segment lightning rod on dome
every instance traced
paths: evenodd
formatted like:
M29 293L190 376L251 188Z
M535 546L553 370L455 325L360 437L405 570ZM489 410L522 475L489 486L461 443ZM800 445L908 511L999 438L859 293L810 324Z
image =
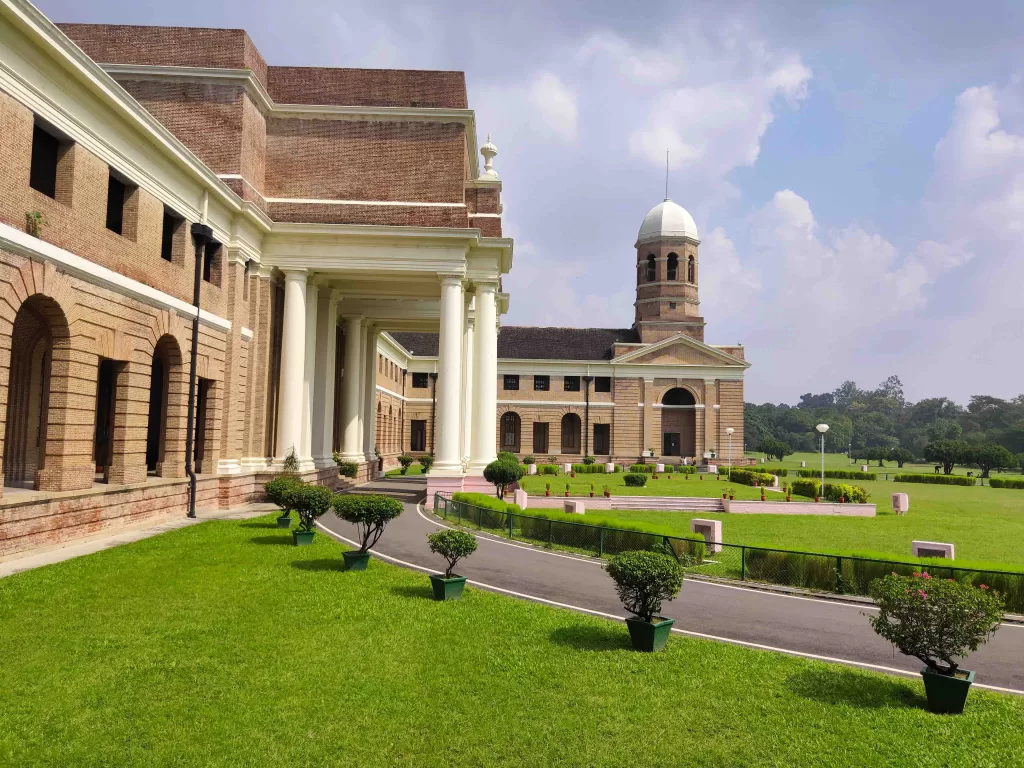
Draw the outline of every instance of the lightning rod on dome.
M666 164L665 187L665 200L669 200L669 149L666 149Z

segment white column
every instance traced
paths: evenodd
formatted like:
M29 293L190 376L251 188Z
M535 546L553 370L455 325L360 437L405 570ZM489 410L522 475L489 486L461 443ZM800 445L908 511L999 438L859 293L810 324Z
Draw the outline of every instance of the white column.
M377 370L377 346L378 328L368 325L365 330L364 346L363 423L363 439L362 444L365 460L369 462L376 462L376 457L374 451L376 443L376 392Z
M319 469L333 465L332 450L334 414L335 357L336 345L338 292L333 290L325 290L320 293L317 312L317 331L314 380L313 419L313 459Z
M304 362L306 347L306 290L307 274L305 270L285 270L285 283L277 433L276 457L283 460L293 449L300 458L302 443L303 393Z
M317 348L317 325L319 286L315 281L308 281L306 287L305 318L305 349L303 369L302 408L302 425L301 448L298 453L301 462L312 461L312 448L314 385Z
M440 327L438 359L437 400L437 433L435 461L431 473L438 475L459 476L463 474L461 460L459 423L461 386L462 382L461 371L462 325L465 310L461 275L441 275Z
M360 429L362 417L360 393L363 381L363 318L359 316L345 317L345 361L342 384L342 458L346 461L361 463L364 459L362 448L362 437Z
M497 326L496 303L497 283L477 283L475 308L473 404L471 474L480 474L485 466L496 458L497 361Z
M468 461L471 457L471 445L473 402L472 397L474 370L473 366L474 354L474 325L473 296L467 292L465 304L466 308L464 324L462 364L462 386L461 441L460 450L463 461Z

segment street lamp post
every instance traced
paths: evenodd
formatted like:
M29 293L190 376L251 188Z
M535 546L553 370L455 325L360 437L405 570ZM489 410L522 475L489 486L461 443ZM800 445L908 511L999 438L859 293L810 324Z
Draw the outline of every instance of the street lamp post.
M824 458L824 437L829 428L828 424L821 423L816 426L817 431L819 431L821 438L821 486L820 493L824 494L825 479Z
M729 438L728 447L728 460L729 464L727 472L727 481L731 481L731 468L732 464L731 453L731 446L732 436L735 430L731 426L725 430Z

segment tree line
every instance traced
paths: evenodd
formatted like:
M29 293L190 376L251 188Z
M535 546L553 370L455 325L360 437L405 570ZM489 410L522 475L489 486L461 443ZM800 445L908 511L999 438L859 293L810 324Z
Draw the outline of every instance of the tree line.
M824 422L830 426L825 438L825 451L839 453L853 452L853 458L894 462L901 466L907 461L922 460L935 463L948 475L956 465L978 467L986 477L991 469L1024 468L1024 393L1008 400L985 395L972 396L966 408L947 398L929 398L913 403L905 398L901 382L897 376L890 376L874 390L861 389L852 381L846 381L832 392L802 394L797 405L745 403L744 422L746 449L762 451L776 458L798 451L815 451L819 449L819 435L814 425Z

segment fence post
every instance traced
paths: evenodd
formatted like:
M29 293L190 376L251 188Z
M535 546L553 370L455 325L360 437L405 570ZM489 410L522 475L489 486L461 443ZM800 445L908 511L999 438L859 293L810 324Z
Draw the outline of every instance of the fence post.
M604 546L604 534L605 530L603 527L599 529L599 552L598 556L603 558Z
M514 516L511 512L508 515L508 535L511 540L513 537L513 520Z
M741 545L741 581L745 581L745 547Z
M842 570L843 558L837 555L836 560L836 586L835 588L837 593L842 593L842 583L843 579L842 574Z
M461 503L456 503L457 518L458 524L461 525L462 523L462 507Z
M553 540L552 531L553 525L553 521L549 519L549 531L548 542L549 546L551 545Z

